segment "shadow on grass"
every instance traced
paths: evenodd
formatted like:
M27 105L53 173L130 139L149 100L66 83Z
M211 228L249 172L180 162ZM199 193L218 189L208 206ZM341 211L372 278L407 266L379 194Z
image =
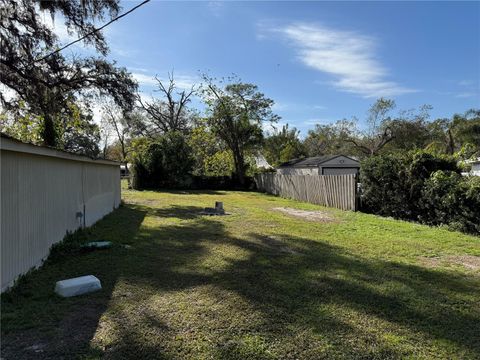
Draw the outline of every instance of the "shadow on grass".
M463 276L431 270L416 266L379 260L366 260L344 252L341 248L304 238L285 236L281 234L271 236L249 233L247 239L233 237L225 231L222 223L213 219L198 219L187 225L178 225L146 230L140 235L146 240L143 250L145 255L159 253L163 254L161 264L156 264L156 276L144 276L144 268L130 275L130 281L152 293L181 292L206 286L212 286L239 295L249 303L251 307L262 314L262 327L246 327L233 334L234 339L244 332L260 333L267 337L287 333L290 325L314 327L316 333L339 347L344 355L358 357L376 357L387 358L409 356L406 350L381 341L369 339L371 335L362 333L359 329L334 314L329 314L321 310L322 305L340 306L379 318L421 334L430 341L445 341L453 343L468 354L480 355L478 326L480 315L471 302L468 313L458 304L465 303L464 297L479 295L478 287ZM242 259L228 259L228 266L220 270L206 270L201 264L211 246L225 246L244 249L249 256ZM243 358L238 354L244 354L246 358L270 358L271 354L261 351L261 346L251 350L243 341L226 339L215 345L214 355L218 358ZM377 341L371 348L341 343L344 336L356 338L365 344ZM229 313L224 313L224 317L218 327L227 326ZM309 356L318 355L313 347ZM183 300L187 304L190 300L186 294ZM180 219L183 213L176 206ZM124 336L120 336L118 341L123 342Z
M201 213L204 209L204 208L196 206L184 206L172 205L169 207L149 210L149 214L156 216L167 218L176 218L185 220L192 219L202 216Z
M240 238L231 235L220 220L194 216L198 208L175 206L164 209L154 209L142 206L125 206L97 225L95 233L117 242L128 241L134 248L130 251L117 248L109 254L91 254L57 263L32 275L25 283L32 293L13 296L14 301L5 305L6 313L20 315L21 320L32 314L21 306L42 307L49 311L66 302L62 319L49 319L48 326L60 324L59 331L37 357L77 355L89 347L102 313L107 309L107 320L113 332L105 349L96 343L90 349L90 355L98 354L108 359L125 358L195 358L208 357L221 359L320 358L400 358L415 355L413 349L383 341L374 325L371 334L354 321L348 321L346 311L352 311L364 321L385 321L421 336L417 348L433 342L454 344L453 355L461 351L467 357L480 357L480 313L474 302L479 293L478 282L451 272L442 272L415 266L374 259L363 259L327 243L282 234L268 235L251 232ZM41 284L50 284L59 272L77 276L80 268L86 270L85 266L93 266L93 273L101 277L104 290L96 295L67 300L46 295L36 298L34 294ZM24 340L16 347L15 339L28 338L29 331L20 326L16 331L13 318L5 322L2 312L2 331L11 332L2 342L5 358L28 358L32 351ZM139 227L146 213L158 216L192 220L179 224L164 224L158 227ZM111 295L120 277L129 297ZM78 339L68 339L78 328L78 320L84 329ZM80 319L91 307L93 315ZM61 330L65 321L73 323ZM112 231L122 238L113 239ZM48 318L43 312L39 318Z
M228 190L219 190L201 189L197 190L187 189L184 190L180 189L163 189L155 190L157 189L153 189L149 191L151 191L170 194L177 195L225 195ZM237 190L232 190L235 191Z
M127 251L121 244L128 244L135 237L146 214L145 210L129 206L123 206L105 217L92 227L78 232L67 237L67 241L57 248L53 257L48 259L40 269L33 271L21 278L11 290L2 294L1 305L2 312L1 317L2 339L1 345L2 359L50 359L78 357L91 351L89 344L97 328L100 317L107 307L117 279L122 274L122 268L118 266ZM53 292L56 281L91 274L101 279L102 290L88 295L70 298L61 298ZM114 242L113 249L85 252L78 248L81 243L100 239Z

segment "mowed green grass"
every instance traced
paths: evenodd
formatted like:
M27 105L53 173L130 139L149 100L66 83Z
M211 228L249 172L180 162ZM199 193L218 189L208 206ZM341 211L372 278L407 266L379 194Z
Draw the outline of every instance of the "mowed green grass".
M11 292L2 298L2 355L5 359L48 358L164 359L480 359L480 274L475 262L480 253L480 238L440 229L360 213L344 212L262 194L245 192L149 192L123 191L124 205L87 231L80 234L40 270L30 274ZM93 273L102 281L103 291L67 299L57 297L52 291L56 280ZM272 209L282 207L326 212L334 221L320 222L292 216ZM112 249L85 253L75 249L79 243L96 239L114 242ZM199 214L204 207L213 205L215 201L222 201L230 215L222 217L206 217Z

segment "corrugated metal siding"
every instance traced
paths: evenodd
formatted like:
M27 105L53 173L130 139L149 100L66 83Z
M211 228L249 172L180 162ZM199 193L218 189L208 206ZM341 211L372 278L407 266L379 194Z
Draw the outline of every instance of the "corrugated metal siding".
M18 276L39 265L48 254L50 247L63 239L67 231L74 231L83 224L83 219L77 216L77 212L83 212L85 203L85 222L88 227L120 205L120 175L119 166L78 161L11 151L1 150L1 285L2 291L11 284Z

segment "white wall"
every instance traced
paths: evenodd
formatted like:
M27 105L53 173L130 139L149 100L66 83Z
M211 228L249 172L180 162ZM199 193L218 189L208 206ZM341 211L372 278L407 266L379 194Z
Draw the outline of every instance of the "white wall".
M480 176L480 163L475 163L471 165L473 166L472 167L471 172L473 175Z
M356 174L359 172L359 168L335 167L322 167L320 170L320 174L323 175L341 175L352 174Z
M1 287L2 291L13 283L16 278L33 267L39 266L48 254L51 246L62 240L68 231L74 231L83 225L83 214L85 209L85 225L88 227L120 205L120 172L118 163L103 161L97 161L56 151L51 149L24 144L8 139L2 138L0 143L1 189L1 230Z
M286 175L318 175L319 171L318 167L306 168L301 168L288 167L284 168L278 168L276 172L277 174Z

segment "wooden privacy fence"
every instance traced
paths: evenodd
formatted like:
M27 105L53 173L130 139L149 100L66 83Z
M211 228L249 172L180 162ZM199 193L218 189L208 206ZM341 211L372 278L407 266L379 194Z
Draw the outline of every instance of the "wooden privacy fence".
M351 210L356 211L356 175L352 174L344 175L282 175L274 173L264 173L255 175L255 180L258 190L283 197L289 198L329 207L333 207L344 210Z

